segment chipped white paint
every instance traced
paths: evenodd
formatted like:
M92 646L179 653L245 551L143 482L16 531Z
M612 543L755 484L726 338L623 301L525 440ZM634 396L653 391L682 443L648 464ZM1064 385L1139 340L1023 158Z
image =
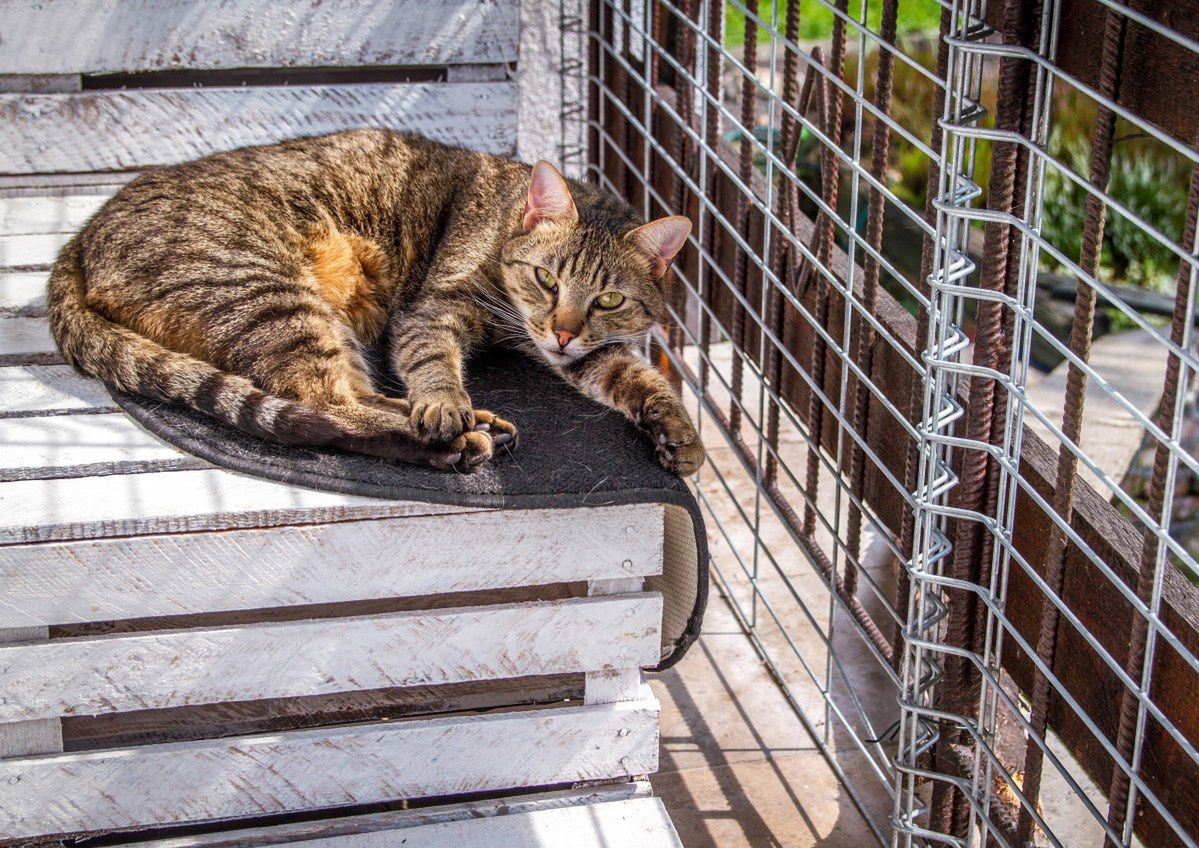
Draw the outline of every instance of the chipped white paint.
M612 703L633 699L644 684L644 679L639 666L647 666L653 663L639 663L588 672L585 679L585 702L589 704ZM596 573L588 584L588 596L598 597L640 592L645 584L644 577L635 573L630 560L626 560L625 574L620 577L604 579Z
M4 786L4 803L0 808L0 833L17 840L63 833L117 830L414 798L633 776L657 771L659 704L647 688L635 702L360 725L0 761L0 786Z
M55 717L30 719L0 723L0 758L22 757L62 751L61 721ZM16 627L12 628L0 628L0 647L9 644L17 644L46 639L48 635L48 627Z
M76 411L115 410L116 404L100 382L80 375L67 365L0 366L0 417L28 416Z
M590 672L656 663L658 656L662 597L654 592L600 599L572 599L543 603L519 603L446 610L426 610L362 616L58 640L0 647L0 667L4 668L4 695L0 699L0 722L275 698L393 687L422 686L538 675ZM583 634L603 634L605 638L579 638Z
M407 597L570 582L623 574L654 575L662 570L661 505L635 505L565 510L511 510L440 516L416 516L297 526L0 547L0 626L56 624L364 600L381 597ZM144 475L110 481L117 487L128 485Z
M77 195L26 197L0 197L0 236L72 233L83 225L109 197L109 193L82 193Z
M62 479L30 480L0 483L0 544L208 530L324 522L360 518L473 512L474 508L378 499L305 489L215 469Z
M48 272L0 272L0 313L31 314L40 314L44 312L46 304L46 289Z
M555 845L573 848L613 848L617 846L634 846L638 848L683 848L661 799L643 798L584 806L564 807L508 814L475 820L462 820L424 825L403 830L402 837L395 833L377 833L328 838L294 843L309 848L392 848L400 837L404 848L443 848L450 845L460 848L491 848L496 845L511 848L550 848Z
M45 95L0 94L0 173L118 170L188 161L221 150L358 127L379 127L418 131L440 141L497 154L513 154L516 140L516 84L494 81L490 83L431 83L120 90Z
M345 816L271 826L200 834L137 843L142 848L237 848L295 843L307 840L388 831L396 839L395 832L430 824L533 812L541 810L590 805L652 797L652 789L648 781L636 780L631 782L600 784L585 788L516 795L510 797L415 808L354 816Z
M24 268L50 266L61 248L71 238L69 233L43 233L39 234L0 235L0 269Z
M48 323L42 318L0 316L0 363L13 362L41 362L62 361L56 345L51 335Z
M210 467L209 463L186 453L158 439L124 414L73 414L34 418L0 418L0 482L23 479L39 479L201 468Z
M518 0L437 0L286 0L63 0L47 3L30 0L8 0L0 6L0 31L6 35L0 57L0 74L66 74L193 69L422 65L511 62L517 58Z

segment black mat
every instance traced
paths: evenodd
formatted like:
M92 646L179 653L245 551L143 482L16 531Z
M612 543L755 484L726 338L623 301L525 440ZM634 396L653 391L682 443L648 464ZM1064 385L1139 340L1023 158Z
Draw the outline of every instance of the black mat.
M241 433L192 411L114 392L115 401L141 424L166 441L215 464L260 477L313 488L373 497L495 508L534 509L589 507L634 503L660 503L683 508L690 517L689 537L679 543L677 528L667 527L667 565L663 578L654 582L667 599L660 670L675 664L698 635L707 594L707 545L701 512L686 483L659 466L651 442L620 415L584 397L557 377L549 368L519 354L503 352L480 357L471 366L467 386L475 406L489 409L514 422L520 431L520 446L512 452L502 448L487 466L471 474L444 472L335 450L274 445Z

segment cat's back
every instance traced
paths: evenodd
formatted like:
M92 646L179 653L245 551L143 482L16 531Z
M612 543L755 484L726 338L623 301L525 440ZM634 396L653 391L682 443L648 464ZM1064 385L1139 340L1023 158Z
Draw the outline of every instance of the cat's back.
M329 216L379 226L379 216L399 202L405 179L412 173L428 170L430 162L454 156L439 156L440 145L415 135L380 129L360 129L222 152L198 160L147 170L125 186L98 211L80 234L85 263L95 267L148 260L161 252L216 242L229 249L239 246L267 248L292 229Z

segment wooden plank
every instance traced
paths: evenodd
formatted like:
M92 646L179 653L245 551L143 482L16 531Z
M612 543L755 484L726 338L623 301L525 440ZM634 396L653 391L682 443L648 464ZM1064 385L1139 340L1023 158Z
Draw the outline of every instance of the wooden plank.
M57 717L23 720L0 724L0 759L14 757L24 757L36 754L63 751L62 723ZM48 636L48 627L17 627L0 629L0 645L24 643L44 639Z
M468 820L448 821L401 830L404 848L440 848L451 845L467 848L482 848L499 845L514 848L610 848L614 846L636 846L640 848L683 848L661 799L642 798L583 806L560 807ZM311 848L388 848L397 844L397 833L382 832L320 839L296 843Z
M48 274L44 272L0 272L0 314L10 314L36 316L45 314L46 302L46 289Z
M54 640L0 647L6 694L0 703L0 721L13 721L319 694L390 687L424 686L525 676L587 672L653 665L658 659L661 596L654 592L632 595L409 612L142 634Z
M379 499L303 489L217 469L78 478L0 482L0 545L30 542L284 525L294 523L320 523L358 518L474 512L474 508Z
M0 236L71 233L80 228L100 207L111 194L97 192L63 196L19 197L0 197Z
M83 751L296 730L369 721L376 721L533 706L561 707L566 702L583 702L584 674L576 673L428 686L396 687L378 690L360 690L322 695L268 699L248 702L227 702L169 709L62 718L63 750Z
M0 418L24 417L80 411L98 412L117 410L117 406L101 383L81 375L67 365L30 365L22 366L0 367Z
M258 828L202 834L137 843L142 848L255 848L259 846L289 844L313 839L400 830L437 823L517 814L540 810L608 803L652 796L652 788L647 780L634 781L541 793L524 794L499 798L355 816L347 816Z
M0 173L56 172L90 170L118 170L180 162L222 150L357 127L380 127L418 131L440 141L497 154L514 153L516 94L514 82L476 83L384 84L225 88L157 89L85 92L80 94L0 94Z
M37 364L44 365L62 363L62 357L52 336L47 321L41 318L19 316L9 317L0 315L0 366L15 364Z
M212 467L205 461L187 454L155 437L124 414L78 414L36 418L16 418L0 419L0 482L27 479L41 479L205 468Z
M5 802L0 810L0 833L17 840L66 833L99 832L393 801L408 798L470 793L643 775L657 770L659 705L647 688L640 701L318 729L296 732L0 761L0 785L5 786Z
M430 515L389 518L384 508L400 508L385 501L366 501L377 508L368 514L359 499L337 513L338 523L242 530L0 547L0 622L7 626L99 621L232 610L273 608L389 597L413 597L660 573L662 568L662 506L642 504L580 509L481 511L447 517L435 514L450 508L410 504L411 513L424 506ZM285 487L265 483L243 495L225 494L225 512L254 507L255 499ZM192 472L175 472L167 482L184 493L183 503L202 513ZM376 520L347 521L356 515ZM279 504L276 493L266 505ZM9 485L0 485L0 499Z
M585 680L585 702L589 704L608 703L634 699L645 681L640 668L652 663L638 663L624 666L588 671ZM593 597L616 596L626 593L640 592L644 586L644 578L639 576L623 576L615 579L593 579L588 582L588 596Z
M92 172L78 172L58 174L34 174L0 175L0 197L40 197L50 195L60 195L99 193L113 193L125 184L139 175L138 171L96 173Z
M40 234L0 235L0 269L27 268L48 269L53 263L57 254L70 238L70 233L42 233Z
M227 0L200 3L195 0L62 0L50 6L31 0L13 0L0 5L0 31L11 33L0 59L0 74L82 74L189 69L426 65L510 62L517 59L518 0L440 0L435 5L419 0Z

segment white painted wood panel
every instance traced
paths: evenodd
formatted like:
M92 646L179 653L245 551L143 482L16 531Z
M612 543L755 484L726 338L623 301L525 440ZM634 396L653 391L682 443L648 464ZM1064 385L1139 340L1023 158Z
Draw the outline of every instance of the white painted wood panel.
M40 234L0 235L0 269L25 268L40 268L52 265L58 252L71 237L69 233L42 233Z
M243 848L294 843L314 839L389 831L393 840L404 836L395 832L424 825L597 804L652 797L652 788L646 779L595 785L590 787L529 794L352 816L343 816L264 827L206 833L136 843L143 848Z
M111 411L118 408L107 391L100 382L80 375L67 365L0 366L0 418L6 417L57 414L74 411Z
M111 195L107 193L82 193L77 195L54 196L0 197L0 236L17 235L72 233L83 225Z
M371 84L358 85L124 90L42 95L0 94L0 173L13 173L118 170L185 161L222 150L357 127L381 127L417 131L444 142L493 153L513 154L516 135L516 92L514 82Z
M72 414L46 417L0 419L0 481L70 477L212 467L206 461L190 455L158 439L122 413L107 414Z
M257 609L393 597L408 597L571 582L622 575L650 576L662 572L662 506L637 504L601 508L487 511L446 516L418 516L271 528L0 547L0 626L73 623L244 609Z
M0 722L275 698L394 687L423 686L528 676L598 671L657 663L662 600L655 592L600 599L576 599L396 613L139 634L66 639L0 647L5 695L0 700Z
M495 63L515 61L517 54L518 0L441 0L434 4L416 0L124 0L58 0L49 4L32 0L10 0L0 5L0 31L6 34L4 51L0 51L0 74L64 74L193 69L408 65L440 65L456 63Z
M584 806L563 807L468 820L437 823L406 829L398 833L384 832L336 837L293 843L308 848L391 848L401 843L406 848L444 848L451 845L460 848L602 848L682 848L682 844L660 799L643 798Z
M0 545L16 543L269 526L391 516L445 514L476 511L472 508L414 502L394 501L303 489L216 469L58 479L0 482Z
M0 785L5 786L0 815L0 833L18 839L58 833L95 832L380 802L406 798L502 790L510 788L640 775L655 772L658 762L658 703L647 688L636 702L362 725L0 761Z
M63 361L52 335L46 319L20 316L14 317L0 316L0 364L21 363L36 363L46 364Z
M0 272L0 313L27 314L43 314L46 306L46 289L48 272Z
M61 719L54 717L0 723L0 758L23 757L38 754L63 751ZM0 646L12 643L21 643L47 639L48 627L17 627L12 628L0 628Z

